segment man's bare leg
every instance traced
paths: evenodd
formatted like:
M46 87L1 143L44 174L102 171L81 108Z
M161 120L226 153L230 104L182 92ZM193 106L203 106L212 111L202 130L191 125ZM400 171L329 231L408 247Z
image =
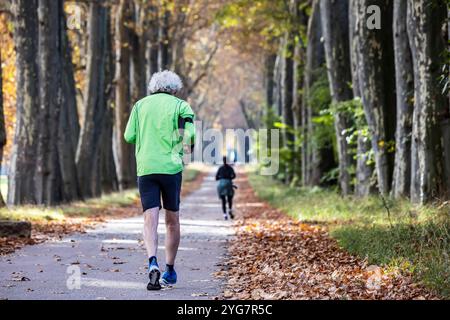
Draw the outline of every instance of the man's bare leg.
M156 257L158 245L158 236L157 232L159 216L159 207L155 207L147 210L144 213L144 228L143 233L144 241L149 259L149 278L150 280L147 286L147 290L160 290L161 286L159 282L160 277L160 273L159 268L156 262Z
M166 237L165 241L166 259L166 263L169 265L174 265L175 260L177 253L180 241L180 231L179 212L169 211L171 210L166 210L165 218L166 226Z
M144 224L143 237L149 259L152 255L156 257L158 245L158 236L157 232L159 217L159 207L147 209L144 213Z

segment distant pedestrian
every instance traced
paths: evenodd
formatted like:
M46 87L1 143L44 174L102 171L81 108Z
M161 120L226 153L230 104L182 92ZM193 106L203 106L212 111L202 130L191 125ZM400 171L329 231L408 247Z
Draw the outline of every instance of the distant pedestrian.
M234 192L234 186L232 180L236 178L236 175L233 168L227 163L227 157L223 156L223 164L218 170L216 176L216 181L218 181L217 191L218 195L222 202L222 207L224 219L228 221L228 215L232 219L234 219L233 209L232 208ZM227 203L228 205L228 214L227 211Z

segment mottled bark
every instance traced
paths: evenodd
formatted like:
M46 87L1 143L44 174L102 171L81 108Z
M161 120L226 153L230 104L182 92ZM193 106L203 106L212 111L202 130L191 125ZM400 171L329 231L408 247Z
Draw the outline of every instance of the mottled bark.
M392 19L393 2L389 0L361 0L355 2L355 13L356 17L355 32L357 36L357 54L360 88L362 101L371 137L372 147L374 152L378 186L380 193L385 194L389 193L392 183L394 153L388 150L395 138L395 123L396 117L395 98L395 73L393 48ZM367 28L367 8L371 5L377 5L381 11L381 30Z
M283 130L283 141L284 147L290 150L294 148L295 137L291 130L294 128L294 116L292 108L293 104L294 72L293 52L294 48L293 42L294 40L292 34L286 34L285 43L286 45L283 60L284 60L282 72L282 121L288 128ZM290 182L293 176L293 168L292 159L289 158L286 169L285 182Z
M145 62L146 46L144 32L144 14L143 9L138 2L134 2L133 7L134 27L130 29L130 43L131 49L130 72L130 80L131 100L135 102L143 98L146 94L146 73L142 71L145 70Z
M3 155L3 150L7 140L6 139L5 121L4 118L3 99L3 95L2 91L3 87L2 78L2 64L1 49L0 51L0 172L1 174ZM2 194L0 192L0 207L1 207L5 206L5 202Z
M348 0L337 1L321 0L320 3L321 17L324 39L325 52L332 99L335 104L341 102L351 100L353 97L349 85L351 78L349 42ZM350 194L351 190L351 176L349 170L353 161L346 138L345 130L351 126L351 122L345 114L336 111L335 116L335 126L339 159L339 182L341 190L344 195Z
M113 155L112 143L113 125L113 109L108 106L105 112L103 122L103 129L101 139L101 147L100 158L100 171L101 175L100 186L102 193L109 193L118 190L118 183L115 165Z
M441 198L450 199L450 119L445 119L447 120L442 121L441 125L442 129L443 153L444 173L444 186L445 190L443 190Z
M408 32L413 59L415 91L412 137L412 159L411 198L412 202L426 203L442 196L446 190L446 183L444 179L443 146L441 126L448 120L448 99L442 93L438 82L440 71L442 53L445 49L445 43L441 31L446 19L446 2L442 0L431 2L423 0L408 0Z
M284 47L283 40L281 40L280 43L275 62L274 69L274 98L275 114L281 117L282 111L282 72L284 61L283 56L283 52L282 48Z
M106 102L103 120L103 127L101 136L100 149L100 179L98 187L102 193L109 193L118 190L118 183L114 159L113 146L113 133L114 111L113 107L114 103L114 90L112 90L115 70L115 54L114 56L112 33L110 19L110 14L107 15L108 20L107 24L106 45L105 83L106 87L105 96L105 102Z
M301 147L297 140L298 135L302 129L302 105L304 81L304 74L306 55L306 44L303 40L307 29L308 21L308 17L304 9L300 7L301 0L291 0L291 14L294 20L294 37L293 41L295 46L293 50L293 86L292 101L293 127L297 135L294 137L292 165L293 169L293 181L296 183L301 181L302 177Z
M13 205L24 204L36 204L34 179L34 175L36 171L35 160L37 148L37 144L38 120L36 116L39 112L39 97L38 74L38 31L37 0L14 0L13 5L14 27L14 36L17 64L16 62L17 82L16 127L9 174L8 203Z
M266 58L265 65L265 82L266 98L266 102L267 108L273 108L274 104L274 85L275 87L274 71L276 56L275 54L268 54Z
M159 30L158 11L156 6L150 6L148 16L149 14L150 18L148 22L147 49L146 55L147 73L147 79L146 83L148 84L150 80L152 75L158 71L158 66L159 44Z
M58 133L58 152L63 186L62 187L63 199L68 202L80 199L81 195L79 188L76 166L75 162L78 139L80 129L78 116L76 96L76 91L73 66L72 61L72 49L68 38L66 18L63 12L60 16L60 22L62 62L62 78L60 114Z
M61 46L60 17L63 11L63 4L61 0L39 0L38 10L39 28L39 58L40 110L37 116L39 120L35 181L36 185L36 200L38 204L53 205L59 203L63 200L61 171L59 162L58 135L60 112L63 77L62 66L62 53L60 50Z
M373 172L373 166L368 163L368 154L371 149L371 143L370 139L362 134L361 125L366 124L365 119L363 121L359 121L357 130L358 130L357 146L356 151L356 170L355 193L357 196L362 197L368 196L373 190L372 180ZM361 97L361 93L359 77L358 44L358 35L356 32L356 13L355 0L349 0L349 23L350 53L351 61L352 83L353 95L356 99Z
M99 161L100 147L100 139L102 130L104 114L106 106L105 97L106 88L105 79L106 47L106 38L108 23L107 17L108 12L106 7L98 3L93 2L89 4L88 25L88 34L86 80L86 85L84 91L85 100L83 109L84 113L83 120L83 125L80 134L79 142L76 155L76 161L79 184L83 197L87 198L99 195L96 187L100 172L98 165Z
M394 198L408 196L410 191L411 186L410 182L411 176L411 145L412 123L414 104L414 77L411 51L408 38L407 29L407 1L394 1L394 17L393 21L395 61L396 79L397 115L396 134L395 160L392 191Z
M322 29L320 9L320 0L314 0L312 6L312 12L308 23L307 34L308 44L306 52L306 61L305 65L302 104L301 112L302 124L301 123L303 138L301 159L302 169L302 184L309 186L319 185L321 178L334 162L333 152L331 144L327 146L324 145L320 146L314 141L314 134L315 126L312 119L319 114L320 110L314 110L310 102L311 92L311 88L318 79L320 70L326 64L324 46L321 40L322 36Z
M171 58L172 54L171 50L170 25L171 14L169 10L166 9L163 14L161 20L159 30L159 39L158 66L160 70L165 70L170 68L172 64Z
M116 169L118 180L120 190L126 189L135 185L135 171L134 148L132 145L126 143L123 136L131 109L130 86L130 48L129 44L130 38L130 31L127 26L131 22L130 2L126 0L121 0L117 9L117 13L115 29L116 69L115 67L115 114L114 123L113 146Z

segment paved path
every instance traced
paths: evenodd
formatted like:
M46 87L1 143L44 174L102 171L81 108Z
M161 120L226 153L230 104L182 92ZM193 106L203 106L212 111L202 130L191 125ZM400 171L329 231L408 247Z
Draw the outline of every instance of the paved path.
M233 233L231 223L223 221L212 175L208 175L199 189L185 198L181 206L181 227L182 237L176 267L179 277L179 282L176 287L152 292L147 291L146 255L142 242L142 217L109 221L104 225L85 234L72 235L59 241L26 247L13 254L0 257L0 299L211 299L221 291L221 282L213 277L212 273L219 269L217 265L224 257L227 238ZM164 215L161 211L159 247L158 253L160 265L164 267ZM81 289L68 289L67 282L76 287L76 275L79 269L81 277Z

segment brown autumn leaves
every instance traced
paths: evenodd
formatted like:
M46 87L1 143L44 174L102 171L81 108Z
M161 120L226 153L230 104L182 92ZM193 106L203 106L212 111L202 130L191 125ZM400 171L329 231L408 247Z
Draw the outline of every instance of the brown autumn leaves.
M236 223L236 236L231 242L229 249L229 259L224 263L223 270L218 272L216 276L228 278L222 298L229 299L391 299L432 299L437 298L428 291L413 281L412 277L396 271L390 271L378 266L369 266L366 261L354 257L338 247L336 241L330 238L323 227L296 222L257 198L244 176L238 183L240 188L237 196L238 210L238 219Z

